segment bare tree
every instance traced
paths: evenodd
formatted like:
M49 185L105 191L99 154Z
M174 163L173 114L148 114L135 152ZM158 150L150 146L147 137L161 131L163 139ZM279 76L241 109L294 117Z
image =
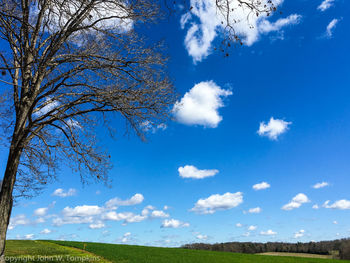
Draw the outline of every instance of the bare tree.
M139 33L139 27L156 21L161 15L161 5L163 1L135 0L1 0L0 5L0 30L1 44L0 57L1 83L11 88L2 91L1 125L8 140L2 140L9 148L8 158L0 194L0 263L4 262L5 240L13 203L14 196L31 196L54 178L56 169L63 160L68 160L74 170L79 172L84 182L88 177L106 181L110 166L108 154L96 146L94 127L103 124L113 132L110 121L115 114L120 115L126 120L127 125L143 138L142 127L144 123L158 125L166 121L175 96L172 85L167 76L164 53L160 44L150 45ZM227 19L227 28L233 28L231 15L234 10L230 5L233 1L249 7L255 15L272 9L271 1L248 0L214 0L218 9ZM235 32L228 30L233 39L237 39Z
M113 113L123 116L129 126L142 137L142 124L146 121L155 125L164 122L168 115L170 105L174 102L174 93L165 68L166 58L162 55L161 44L149 45L137 32L138 25L154 22L160 17L160 7L151 0L124 1L120 0L75 0L71 1L61 0L19 0L0 1L0 36L6 45L0 54L1 60L2 82L12 88L3 92L7 98L2 116L3 126L8 135L9 154L0 194L0 262L4 263L4 247L14 196L19 195L28 196L45 184L55 175L55 169L62 160L69 160L74 169L79 171L83 180L89 175L100 180L106 180L108 168L110 167L108 155L97 147L93 129L95 125L103 124L110 128L109 122Z

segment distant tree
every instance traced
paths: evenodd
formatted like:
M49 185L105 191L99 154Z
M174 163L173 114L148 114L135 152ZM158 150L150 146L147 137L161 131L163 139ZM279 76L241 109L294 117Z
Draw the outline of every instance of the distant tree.
M340 246L339 253L340 259L349 260L350 260L350 240L346 240L345 242L344 240Z

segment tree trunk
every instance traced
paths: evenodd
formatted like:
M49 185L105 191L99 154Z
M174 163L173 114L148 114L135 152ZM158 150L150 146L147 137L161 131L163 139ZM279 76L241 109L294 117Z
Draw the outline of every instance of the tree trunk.
M13 197L12 195L16 178L17 171L19 163L22 150L21 148L15 146L16 143L14 139L11 144L9 155L5 172L2 184L0 195L0 263L5 263L5 257L4 253L7 229L8 227L12 209L13 201Z

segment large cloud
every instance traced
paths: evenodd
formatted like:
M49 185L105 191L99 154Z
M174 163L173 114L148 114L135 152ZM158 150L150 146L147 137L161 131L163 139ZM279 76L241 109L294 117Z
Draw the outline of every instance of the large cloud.
M200 125L212 128L216 128L221 121L223 117L219 115L218 109L224 106L222 98L233 94L231 91L222 89L212 81L205 81L197 84L188 92L184 96L180 101L176 102L173 108L173 112L177 121L184 124L189 125Z
M242 192L230 193L229 192L222 195L216 194L212 195L205 199L199 199L191 210L192 211L201 214L212 214L220 210L226 210L231 209L238 206L239 205L243 202L243 196Z
M184 29L188 23L189 25L185 39L185 45L189 55L192 57L194 62L198 62L202 60L210 54L212 44L219 31L223 31L226 27L226 16L217 10L214 0L191 0L191 13L187 13L182 16L180 21L182 29ZM285 26L299 23L301 16L296 14L291 15L286 18L282 18L273 23L268 22L265 13L258 16L251 12L251 9L245 5L240 4L238 0L229 0L232 9L229 19L231 25L236 34L242 39L245 44L249 46L258 41L260 35L275 31L279 31ZM273 0L274 6L279 6L284 0ZM264 4L268 5L269 0L261 0L261 7L263 8Z
M310 202L310 201L306 195L302 193L299 193L287 204L282 207L283 210L292 210L300 207L302 204Z
M179 176L183 178L204 179L202 178L211 177L217 174L219 171L215 169L213 169L207 170L209 169L200 170L194 166L190 165L185 165L184 167L180 167L178 168Z

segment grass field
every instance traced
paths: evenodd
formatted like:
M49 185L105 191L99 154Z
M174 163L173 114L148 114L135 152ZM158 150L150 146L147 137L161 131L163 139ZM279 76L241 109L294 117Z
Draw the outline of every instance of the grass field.
M11 240L7 242L5 255L8 263L52 263L65 262L88 263L163 263L336 263L341 262L346 263L350 263L350 261L344 261L318 258L294 257L289 254L277 257L270 255L254 255L233 253L191 250L176 248L145 247L141 246L120 245L97 243L69 242L70 241L29 241Z
M281 257L262 255L253 255L233 253L207 251L191 250L176 248L163 248L108 244L98 243L88 243L61 241L51 241L57 244L73 247L81 249L85 249L112 262L119 263L325 263L350 262L350 261L344 261L328 259L312 258Z
M77 262L104 263L109 262L93 254L86 251L82 251L78 249L71 247L60 246L60 245L48 242L38 241L29 241L15 240L11 240L6 242L6 248L5 252L6 262L17 263L23 262L30 263L36 263L40 262L42 263L73 262Z
M322 255L316 254L298 253L293 253L275 252L267 252L265 253L259 253L259 255L263 255L278 256L283 256L296 257L313 258L330 259L334 258L333 257L333 255Z

